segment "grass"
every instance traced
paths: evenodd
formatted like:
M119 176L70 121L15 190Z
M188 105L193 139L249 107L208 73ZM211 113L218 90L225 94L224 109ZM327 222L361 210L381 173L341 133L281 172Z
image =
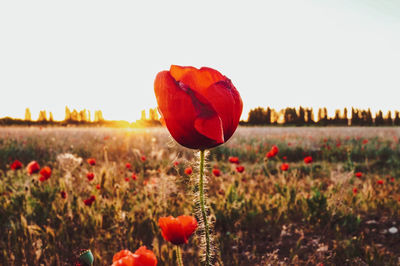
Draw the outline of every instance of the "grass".
M309 264L340 265L398 265L400 256L399 233L392 234L388 231L392 226L400 230L400 149L399 142L400 130L396 128L241 128L228 143L212 150L208 157L206 171L208 178L208 199L214 235L215 263L221 265ZM157 224L159 216L193 214L196 207L192 200L196 192L193 179L198 177L195 152L177 146L163 128L135 130L79 128L0 128L0 259L6 265L71 265L81 249L90 248L95 256L95 265L110 265L114 253L124 248L133 251L144 244L155 253L160 265L175 265L177 255L174 247L163 239ZM24 168L13 172L9 167L14 159L22 161L25 167L31 160L37 160L41 166L49 165L53 171L50 180L39 182L37 173L29 177ZM200 265L200 235L191 238L188 244L181 247L184 265ZM235 165L228 163L228 156L238 156L245 169L244 173L237 173ZM264 157L273 144L279 147L279 154L270 160ZM89 208L82 201L93 195L97 198ZM223 174L219 177L213 177L210 170L217 166ZM285 160L290 166L289 171L280 171L280 165ZM313 158L313 164L305 164L302 159L310 154ZM184 169L190 165L194 170L192 176L185 175ZM90 166L85 159L96 158L96 166ZM87 172L94 172L95 178L90 182L86 177ZM67 199L61 198L60 191L67 191ZM354 172L363 172L362 178L355 177ZM132 164L131 170L124 167L127 162ZM59 157L69 152L73 157ZM136 174L137 180L131 179L132 173Z

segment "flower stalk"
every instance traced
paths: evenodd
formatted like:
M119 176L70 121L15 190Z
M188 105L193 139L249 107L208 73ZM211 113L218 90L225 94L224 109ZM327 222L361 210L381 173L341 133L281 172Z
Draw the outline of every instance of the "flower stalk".
M211 253L209 229L208 221L206 212L204 192L204 172L205 156L205 152L204 150L200 150L200 156L199 187L199 200L202 217L204 228L205 246L206 244L205 257L205 265L209 266L210 264L211 266Z
M182 257L181 250L179 246L180 245L176 245L176 252L177 256L178 266L183 266L183 262Z

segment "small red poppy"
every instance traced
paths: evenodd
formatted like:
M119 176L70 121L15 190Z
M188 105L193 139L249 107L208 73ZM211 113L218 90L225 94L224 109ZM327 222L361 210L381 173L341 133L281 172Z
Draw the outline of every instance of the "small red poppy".
M131 164L130 163L126 163L125 167L128 169L131 169Z
M141 156L141 161L144 162L146 161L146 156L142 155L144 156Z
M358 193L358 189L355 187L354 186L353 190L352 190L354 195Z
M362 172L356 172L355 175L357 178L361 178L362 176Z
M39 178L40 181L44 181L50 178L51 176L52 171L50 167L46 166L42 168L39 173L40 177Z
M60 194L63 199L66 199L67 197L67 193L65 191L61 191Z
M215 168L212 170L213 175L217 177L219 177L221 174L220 170Z
M304 158L304 163L309 164L313 162L313 158L310 156L308 156Z
M92 166L96 165L96 160L94 158L91 158L87 159L88 164L92 165Z
M22 164L19 160L15 160L11 165L10 167L12 171L13 169L14 171L22 168Z
M157 259L155 255L152 251L147 249L146 246L142 246L134 253L133 253L128 250L122 250L114 255L113 260L112 259L113 264L110 266L156 266L157 264Z
M277 155L279 151L278 147L275 145L274 144L270 150L266 155L267 158L271 158Z
M362 143L365 144L367 144L369 142L368 139L364 139Z
M286 161L287 160L287 156L283 156L282 159Z
M377 184L382 185L384 184L384 181L383 180L379 180L378 179Z
M132 180L136 180L137 178L136 174L134 173L132 173L132 177L131 175Z
M187 216L183 215L176 218L172 217L173 216L163 217L159 218L158 224L161 229L163 238L168 241L175 245L186 244L188 243L188 239L194 232L197 228L198 224L196 219L192 216Z
M95 176L93 172L88 172L86 176L89 181L92 181L93 180Z
M184 171L186 175L191 175L193 171L192 168L193 167L187 167Z
M282 163L280 168L281 168L282 171L287 171L289 168L289 164L287 163Z
M129 182L130 180L129 176L128 178L127 176L125 179L126 182Z
M84 204L87 206L91 206L95 200L96 199L94 195L91 196L91 197L84 200Z
M97 184L96 187L96 189L100 190L101 188L100 184Z
M39 172L40 168L39 164L35 161L30 162L27 166L27 171L29 175Z
M245 169L244 166L238 166L237 165L236 170L238 173L243 173Z
M177 161L176 160L173 164L175 167L179 165L179 162Z
M239 158L237 157L229 157L229 162L235 164L239 164Z

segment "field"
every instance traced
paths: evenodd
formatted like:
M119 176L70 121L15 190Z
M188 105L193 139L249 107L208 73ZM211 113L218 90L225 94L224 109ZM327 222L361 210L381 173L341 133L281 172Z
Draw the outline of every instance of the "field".
M381 128L248 128L241 127L228 143L211 150L207 157L208 199L214 236L215 264L220 265L357 265L400 265L400 129L395 127ZM164 128L143 129L71 128L7 127L0 130L0 265L72 265L80 249L91 249L95 258L95 265L110 265L114 254L122 249L135 250L144 244L155 253L159 265L176 265L176 254L173 245L164 240L158 226L158 219L163 216L194 215L193 195L196 188L193 181L198 176L197 153L176 144ZM182 245L184 265L200 265L199 235L189 238L189 244ZM33 160L52 169L51 178L40 181L38 174L27 175L26 165ZM236 164L228 162L231 156L237 156L245 171L238 173ZM265 156L274 144L279 148L278 154L270 158ZM20 170L9 169L16 158L24 164ZM92 205L84 204L91 196L96 196ZM213 175L212 169L219 169L222 174L218 177ZM306 156L312 156L312 163L303 162ZM92 166L86 161L92 157L97 162ZM187 167L192 167L193 174L184 173ZM92 181L86 176L90 172L95 175ZM288 164L288 170L282 170L282 164Z

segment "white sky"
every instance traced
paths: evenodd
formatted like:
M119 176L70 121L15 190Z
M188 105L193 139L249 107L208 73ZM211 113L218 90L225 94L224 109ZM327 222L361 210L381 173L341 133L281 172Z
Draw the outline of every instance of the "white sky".
M171 64L213 67L231 79L241 94L244 104L244 112L242 118L246 119L249 110L258 106L280 108L299 105L312 107L327 106L330 111L347 106L377 109L400 109L400 0L325 0L194 1L24 1L0 1L0 117L10 116L23 118L26 107L30 107L34 120L41 109L52 111L56 119L63 119L65 104L72 108L93 110L102 109L105 119L124 119L132 122L140 117L140 110L156 106L153 85L154 78L159 71L168 69Z

